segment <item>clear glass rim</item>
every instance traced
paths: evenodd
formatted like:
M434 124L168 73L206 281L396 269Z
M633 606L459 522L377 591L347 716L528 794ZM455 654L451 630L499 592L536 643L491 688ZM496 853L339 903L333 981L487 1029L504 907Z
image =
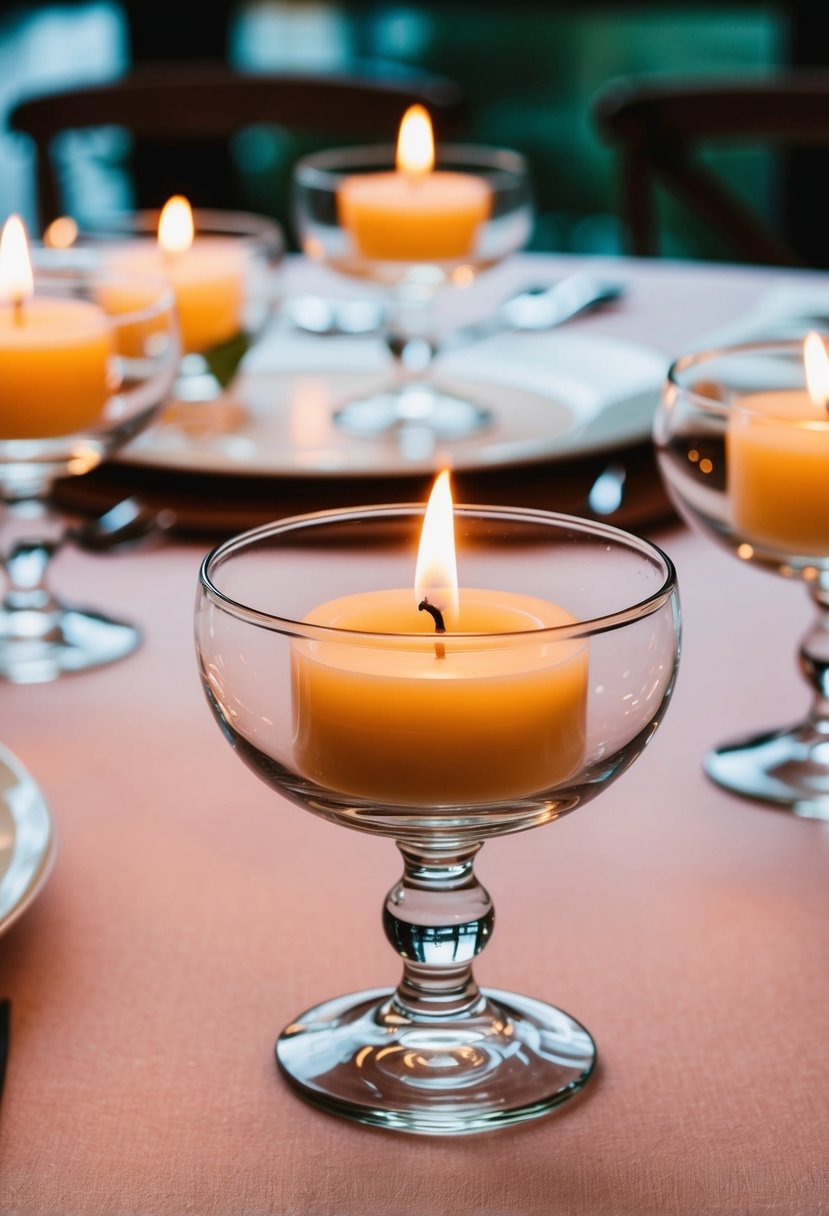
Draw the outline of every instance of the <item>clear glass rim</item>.
M722 345L686 353L673 360L666 373L666 383L702 410L714 415L727 415L733 406L730 400L718 400L695 391L681 379L683 374L694 368L701 368L718 360L754 355L785 355L802 357L803 339L772 339ZM815 420L829 422L829 415L824 419ZM749 409L744 413L753 413Z
M537 509L454 504L455 518L474 517L520 523L532 523L579 532L592 537L603 537L651 559L664 569L664 578L661 585L644 598L616 611L570 624L526 630L477 633L453 632L452 637L478 639L484 645L505 639L528 641L578 639L608 632L649 616L663 607L677 591L677 575L673 562L661 548L651 541L602 522ZM262 611L240 602L222 592L213 580L211 568L233 554L264 539L293 531L375 518L398 519L413 515L424 516L426 503L394 503L375 506L329 510L288 517L246 531L226 539L208 552L200 564L199 581L201 589L214 604L236 618L265 629L305 638L335 638L344 643L376 638L385 642L423 640L423 633L381 632L319 625Z
M265 247L274 253L284 254L285 238L280 224L272 218L251 212L199 208L193 206L192 211L196 236L236 237L243 243ZM80 248L86 242L92 243L129 236L137 236L155 239L161 208L136 211L114 212L98 221L92 221L79 228L77 239Z
M294 180L297 185L318 191L335 192L344 175L355 171L362 167L368 169L391 169L395 167L396 148L394 144L382 145L363 145L337 148L311 153L298 159L294 167ZM437 144L435 150L435 168L439 169L449 162L471 171L485 172L493 189L514 189L517 181L529 181L529 163L522 154L511 149L467 144Z
M138 288L153 294L149 302L137 307L111 312L103 308L106 319L112 328L119 328L151 320L166 312L174 310L175 304L174 290L168 280L162 276L141 271L129 272L114 270L67 257L72 251L53 251L47 248L34 247L32 251L32 268L35 286L41 294L55 298L67 298L67 292L49 291L49 287L82 288L86 291L97 286L128 290ZM46 257L48 261L40 261L41 257ZM48 258L54 252L54 258Z

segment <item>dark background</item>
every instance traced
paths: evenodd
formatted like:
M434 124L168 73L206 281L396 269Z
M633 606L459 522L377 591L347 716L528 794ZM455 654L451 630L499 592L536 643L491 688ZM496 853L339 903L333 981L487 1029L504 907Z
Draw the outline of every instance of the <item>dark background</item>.
M335 72L431 70L457 80L469 104L465 139L517 148L530 158L537 190L538 219L531 247L544 251L622 253L625 239L616 214L616 183L612 156L592 126L589 101L605 83L621 76L751 76L794 66L823 66L829 63L829 6L816 3L732 4L468 2L397 4L328 3L324 0L281 0L193 7L158 2L100 3L0 5L0 216L19 210L35 232L38 224L32 192L31 151L5 128L4 119L14 100L54 88L115 78L135 62L169 59L222 59L246 71L310 69ZM792 155L751 147L719 151L710 159L789 239L808 265L827 266L824 153L802 151ZM246 208L275 216L290 229L286 195L295 157L326 141L303 139L286 130L256 128L242 134L231 151ZM125 152L122 134L103 130L76 137L65 155L74 215L82 221L130 206L129 185L120 169ZM662 202L667 256L726 259L731 253L669 202Z

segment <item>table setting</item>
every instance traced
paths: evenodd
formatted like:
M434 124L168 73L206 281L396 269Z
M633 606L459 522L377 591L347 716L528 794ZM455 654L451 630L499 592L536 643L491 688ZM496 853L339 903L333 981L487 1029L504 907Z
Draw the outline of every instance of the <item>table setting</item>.
M150 427L118 462L94 478L59 489L69 503L94 494L101 479L143 480L186 529L209 530L202 477L223 478L229 500L245 499L250 524L278 514L284 490L294 504L306 493L310 503L332 501L383 501L389 479L404 496L422 496L449 442L452 468L469 476L509 469L504 485L539 476L539 462L568 460L583 502L601 471L595 460L612 446L647 441L654 393L664 356L642 344L554 332L573 320L614 306L626 292L620 275L586 266L516 277L516 256L528 239L533 213L529 167L509 150L455 146L437 149L423 107L413 107L401 120L396 152L380 147L301 158L294 173L296 226L305 256L282 259L279 239L268 233L272 289L250 288L256 300L280 298L223 391L197 402L202 379L197 367L187 390L182 376L158 426ZM154 214L81 236L81 241L123 262L123 239L112 231L157 231L162 261L165 257L160 219ZM201 244L232 225L213 216L200 218ZM363 216L383 235L365 243ZM661 488L653 476L647 508L653 511ZM226 285L221 277L201 309L207 310ZM292 261L301 265L302 291L292 286ZM436 230L450 247L429 247L427 235ZM100 497L109 506L118 499L103 484Z
M403 117L396 146L334 149L299 160L294 175L298 253L266 217L209 213L176 196L161 210L41 242L10 216L0 246L0 543L5 586L0 622L0 1125L0 1208L23 1212L527 1213L817 1211L825 1190L826 1070L814 1036L826 1001L826 491L829 278L819 271L531 252L532 172L512 150L435 144L426 111Z

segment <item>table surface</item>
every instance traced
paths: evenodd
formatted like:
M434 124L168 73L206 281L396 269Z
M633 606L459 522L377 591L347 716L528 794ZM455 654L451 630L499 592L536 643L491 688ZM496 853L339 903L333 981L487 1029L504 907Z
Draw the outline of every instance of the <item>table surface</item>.
M549 999L580 1018L597 1040L601 1065L584 1094L551 1115L519 1127L463 1138L425 1138L365 1128L311 1109L286 1086L273 1063L273 1040L296 1013L326 996L397 981L399 968L381 932L380 907L401 866L393 842L337 828L280 799L237 760L211 717L196 676L191 615L204 538L174 537L161 548L102 557L65 551L55 565L58 589L143 626L142 648L121 663L47 685L1 687L2 739L39 783L57 821L58 851L54 872L35 902L0 939L0 993L13 999L13 1039L0 1122L0 1211L26 1214L271 1213L315 1216L600 1214L819 1213L829 1207L829 1055L823 1050L829 987L829 828L730 796L706 780L701 765L707 747L731 737L786 724L803 714L809 697L796 669L796 647L811 618L803 588L742 564L679 522L643 529L671 555L678 569L685 628L679 679L666 719L639 761L592 804L548 828L487 843L477 869L496 901L498 929L475 971L480 982ZM780 285L829 288L829 275L626 260L633 301L602 325L676 355Z

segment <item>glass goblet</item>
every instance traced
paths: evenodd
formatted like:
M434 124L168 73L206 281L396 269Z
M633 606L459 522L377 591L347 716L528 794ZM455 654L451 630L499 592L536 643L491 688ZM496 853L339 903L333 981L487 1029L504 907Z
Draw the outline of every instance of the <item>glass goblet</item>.
M281 227L269 218L250 213L198 209L190 210L185 200L180 200L192 219L193 243L187 248L166 251L159 243L160 210L119 214L79 232L77 245L95 251L110 268L147 271L169 277L176 294L181 336L181 360L163 419L169 433L222 445L224 435L240 430L247 417L246 405L232 389L243 358L261 337L278 304L279 292L276 273L285 252Z
M672 692L678 655L678 592L672 562L652 544L603 524L534 510L457 506L463 632L439 634L408 591L424 508L407 504L328 512L280 521L227 540L204 558L195 611L196 648L203 690L223 734L246 765L276 792L331 823L393 838L403 856L403 878L390 889L383 911L385 934L404 966L397 989L374 989L328 1000L293 1019L276 1042L277 1062L289 1082L311 1103L359 1122L419 1133L471 1133L540 1116L582 1089L594 1068L595 1046L587 1030L576 1019L539 999L476 986L471 965L493 931L493 902L472 871L475 857L486 839L550 823L589 800L627 769L653 735ZM387 630L361 617L371 603L379 603ZM475 632L491 612L501 621L501 632Z
M18 683L42 682L120 658L134 650L141 637L134 626L61 601L46 582L51 559L67 538L66 524L50 509L50 495L56 479L87 473L139 434L155 417L167 398L176 373L180 349L174 297L165 279L111 272L88 265L84 257L35 249L32 254L35 301L53 308L57 317L45 332L27 324L24 303L19 326L9 323L0 338L0 559L7 583L0 610L0 677ZM78 301L87 304L93 317L86 334L66 315ZM44 344L40 374L35 374L25 349L28 343L36 355L39 342ZM92 348L93 362L100 346L100 365L87 366L86 348ZM28 370L22 374L21 351Z
M395 174L395 148L372 146L329 150L302 158L294 168L294 215L299 238L306 254L344 275L378 284L387 296L383 337L395 364L391 381L368 395L342 402L334 414L336 425L358 437L389 436L404 446L421 448L423 440L461 438L489 424L493 413L488 403L440 386L430 368L435 349L433 310L437 294L444 288L466 288L481 273L523 248L531 232L533 219L532 190L527 160L510 150L448 144L438 150L435 173L482 185L486 208L464 224L437 213L401 223L383 214L382 192L376 204L353 210L347 204L349 186ZM416 203L421 183L413 180L410 192Z
M829 819L829 528L829 418L822 402L814 405L807 390L803 342L794 340L750 343L696 352L677 359L668 371L655 418L654 440L662 476L679 513L695 528L742 561L774 574L803 582L817 609L815 622L800 644L800 669L811 687L813 705L802 722L713 747L704 758L704 770L713 781L734 793L808 817Z

